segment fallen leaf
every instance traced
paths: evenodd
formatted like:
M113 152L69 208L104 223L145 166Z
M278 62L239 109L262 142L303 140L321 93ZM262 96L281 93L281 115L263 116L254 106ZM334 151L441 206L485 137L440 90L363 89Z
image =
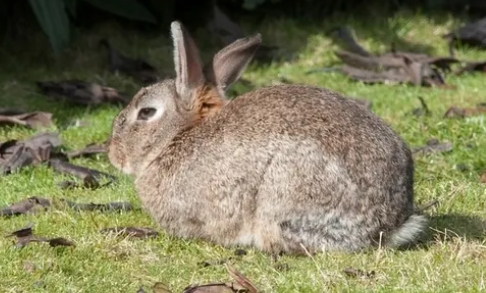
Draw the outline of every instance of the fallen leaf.
M359 269L351 268L347 268L342 271L347 275L347 276L362 279L370 279L374 278L376 274L375 271L366 272Z
M381 83L394 84L407 83L419 86L431 86L446 87L445 80L442 72L450 71L450 65L460 61L452 57L432 57L425 54L409 52L401 52L396 50L393 43L391 51L380 55L374 55L364 49L357 41L349 27L341 27L339 28L334 28L331 32L335 40L340 41L343 49L335 52L336 56L345 64L339 70L351 79L361 81L368 84Z
M416 208L415 211L417 213L422 213L426 210L430 208L439 204L439 201L437 200L433 200L429 202L428 203Z
M10 124L8 125L14 124L28 126L35 129L38 128L48 128L54 125L52 118L52 114L47 112L33 112L29 113L24 113L12 115L0 114L0 124Z
M119 227L105 228L100 231L102 233L112 233L125 237L133 237L142 238L157 237L160 233L151 228L147 227L140 227L126 226L124 227Z
M424 146L412 148L412 153L432 153L447 152L452 151L453 147L452 143L448 142L448 141L441 143L436 139L431 139L429 140L428 140L426 145Z
M92 143L94 144L88 144L85 148L78 150L74 150L66 153L69 159L83 156L89 156L94 154L105 153L106 153L106 145L104 144L96 144Z
M104 204L88 203L78 203L70 201L65 199L60 200L70 208L77 211L96 211L94 210L103 211L129 211L133 209L133 207L131 203L127 202L112 202Z
M34 225L34 223L29 223L28 225L20 229L15 231L8 235L6 236L8 237L10 237L14 236L18 238L20 238L32 235L33 231L32 229Z
M227 263L226 262L226 267L230 276L234 278L238 284L252 293L257 293L259 292L255 285L247 278L241 273L234 268L231 264Z
M56 237L58 238L47 239L46 242L48 242L51 247L64 246L75 246L75 244L71 241L61 237Z
M241 291L233 289L232 284L220 283L212 283L210 284L190 286L189 286L184 289L182 293L227 293L244 292L248 292L246 291Z
M477 72L481 72L486 73L486 61L482 61L480 62L467 62L465 65L454 72L455 75L461 75L465 73Z
M9 206L0 209L0 216L8 217L20 215L29 213L39 209L44 209L48 208L51 204L50 200L43 198L34 196L15 203Z
M26 166L37 164L47 161L50 158L52 150L60 146L61 142L57 133L40 133L22 141L12 140L5 142L0 145L0 173L4 175L12 173Z
M22 228L11 233L7 237L15 236L17 239L16 247L21 248L32 242L48 242L51 247L62 246L74 246L73 242L61 237L59 237L48 239L44 237L37 236L33 234L33 223L29 223L26 227Z
M46 240L42 237L38 237L34 235L33 234L32 228L34 224L30 223L25 227L15 231L8 235L6 236L9 237L15 236L17 240L16 244L15 245L16 247L21 248L25 246L31 242L42 242Z
M480 115L486 113L486 106L482 103L478 103L475 108L461 108L453 106L452 106L445 112L444 117L445 118L463 118L467 117Z
M486 48L486 18L482 18L476 21L470 22L442 36L444 38L448 40L451 45L459 44L465 44L477 47Z
M63 81L56 81L37 82L38 87L42 93L57 100L79 105L98 105L104 103L121 104L126 105L130 99L123 94L120 93L115 89L111 87L102 86L98 84L79 80L61 80Z
M49 161L49 166L59 173L72 175L77 177L83 181L84 187L93 189L109 185L116 180L116 177L112 175L92 169L80 166L75 165L60 159L55 158L50 160ZM109 181L101 186L98 180L103 178L107 178Z

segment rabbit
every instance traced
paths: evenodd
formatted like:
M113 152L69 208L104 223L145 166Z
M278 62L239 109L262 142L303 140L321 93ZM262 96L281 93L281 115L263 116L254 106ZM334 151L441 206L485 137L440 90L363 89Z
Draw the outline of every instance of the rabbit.
M266 253L307 255L325 251L355 252L378 247L406 248L417 243L425 232L428 222L427 217L414 213L413 173L414 167L410 148L384 121L357 102L338 93L313 85L285 84L263 87L231 99L225 96L226 89L241 76L262 41L261 33L237 40L220 50L206 67L202 65L197 46L181 22L175 21L170 24L174 47L175 78L164 80L139 90L128 105L114 118L108 144L108 158L115 168L131 176L143 207L168 235L211 243L225 247L249 247Z

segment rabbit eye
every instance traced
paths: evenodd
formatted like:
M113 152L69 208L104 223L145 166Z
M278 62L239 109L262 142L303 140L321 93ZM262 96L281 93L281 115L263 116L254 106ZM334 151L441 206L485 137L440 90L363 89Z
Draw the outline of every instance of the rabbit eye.
M155 112L156 114L156 109L154 108L141 108L138 114L137 120L147 120L154 116Z

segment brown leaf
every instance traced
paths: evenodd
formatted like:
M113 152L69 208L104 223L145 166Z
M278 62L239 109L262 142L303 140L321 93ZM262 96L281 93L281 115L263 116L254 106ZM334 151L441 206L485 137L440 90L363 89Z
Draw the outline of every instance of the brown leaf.
M182 293L223 293L248 292L246 291L238 291L232 288L232 284L220 283L214 283L210 284L200 285L186 287L183 291Z
M463 118L471 116L475 116L486 113L486 107L485 105L480 103L481 104L477 104L475 108L461 108L453 106L452 106L445 112L444 117L445 118Z
M15 231L8 235L7 236L7 237L11 237L14 236L18 238L26 237L31 235L33 234L33 230L32 229L34 225L34 223L29 223L28 225L20 229Z
M60 145L61 143L57 133L40 133L22 141L11 140L4 143L0 147L0 173L4 175L14 172L23 167L44 162L49 159L52 150Z
M252 293L258 293L259 291L251 281L238 271L231 265L228 263L226 263L227 270L231 277L235 279L237 283L247 290Z
M78 203L70 201L65 199L61 199L61 201L67 205L69 207L77 211L96 211L94 210L103 211L129 211L133 209L133 207L131 203L127 202L112 202L104 204L88 203Z
M439 201L437 200L433 200L429 202L428 203L423 205L424 206L416 207L415 212L418 213L422 213L426 210L430 208L439 204Z
M93 189L108 185L115 181L116 177L112 175L92 169L80 166L75 165L60 159L56 158L49 160L49 166L59 173L67 174L75 176L82 180L84 184L84 187ZM108 178L108 182L102 185L101 186L98 180L104 178L102 177Z
M15 231L8 235L6 236L9 237L15 236L17 240L15 247L21 248L25 246L31 242L41 242L45 240L44 238L38 237L34 235L33 234L32 228L34 224L30 223L25 227Z
M143 238L156 237L160 234L157 231L151 228L147 227L140 227L126 226L124 227L119 227L105 228L100 231L102 233L114 233L124 237L132 237Z
M362 279L370 279L374 278L376 274L375 271L366 272L358 269L352 268L347 268L342 271L347 275L347 276Z
M37 82L38 87L42 93L57 100L71 103L79 105L98 105L103 103L124 104L124 105L128 103L130 99L113 88L104 86L94 83L77 80L63 80L58 82L51 81L41 82Z
M448 142L441 143L436 139L432 139L428 140L426 145L424 146L412 148L412 153L430 153L447 152L452 151L453 147L452 143Z
M483 61L479 62L467 62L466 65L460 68L453 73L456 75L461 75L465 73L477 72L481 72L486 73L486 61Z
M29 213L33 211L37 208L45 209L49 207L51 204L50 200L43 198L34 196L15 203L9 206L0 209L0 216L10 217Z
M64 246L75 246L75 244L71 241L61 237L56 237L58 238L54 238L46 240L46 242L48 242L51 247Z
M47 112L31 112L29 113L24 113L12 115L0 114L0 124L16 124L21 125L28 126L35 129L38 128L48 128L54 125L52 118L52 114Z
M432 86L445 87L445 81L439 69L443 71L450 71L450 64L460 62L452 57L431 57L425 54L409 52L399 52L392 46L392 52L379 55L372 55L361 47L351 33L350 28L338 28L333 30L333 34L343 41L346 49L335 52L336 56L343 61L345 65L340 70L351 79L358 80L368 84L379 83L409 83L418 86Z
M97 144L87 144L85 148L78 150L71 151L67 153L68 158L74 158L84 156L90 156L90 155L102 153L106 153L106 145L104 144L99 145Z
M74 246L74 243L64 238L59 237L48 239L44 237L40 237L33 234L32 226L35 224L31 223L25 227L15 231L6 236L9 237L15 236L17 239L16 247L21 248L32 242L48 242L51 247L62 246Z

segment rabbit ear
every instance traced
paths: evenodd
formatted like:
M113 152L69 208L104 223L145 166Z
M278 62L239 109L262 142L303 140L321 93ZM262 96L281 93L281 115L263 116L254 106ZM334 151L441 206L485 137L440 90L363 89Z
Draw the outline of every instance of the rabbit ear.
M235 41L218 52L213 59L211 68L209 68L208 78L218 86L223 92L233 83L238 80L249 63L252 59L256 51L262 43L262 37L259 33L251 37L241 38Z
M176 74L176 90L180 97L185 98L189 98L194 90L199 86L204 83L204 77L198 49L194 41L182 24L178 21L173 21L171 24L171 30L174 46L174 62Z

